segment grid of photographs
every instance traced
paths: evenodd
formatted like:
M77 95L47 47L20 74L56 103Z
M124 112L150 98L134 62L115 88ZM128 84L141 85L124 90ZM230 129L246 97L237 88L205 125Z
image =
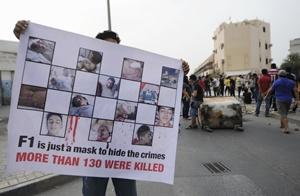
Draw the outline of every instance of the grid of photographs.
M109 143L113 141L114 122L124 122L133 124L132 137L131 145L148 146L152 146L155 127L173 128L174 122L174 115L176 95L176 89L178 85L179 74L179 70L170 67L162 66L161 73L161 81L160 85L143 82L144 68L144 61L123 57L122 70L119 76L115 76L106 75L101 73L101 65L102 59L105 54L101 51L96 51L85 48L79 48L78 51L77 63L73 69L62 65L56 65L52 64L55 53L55 42L40 38L30 37L27 50L25 64L18 105L18 109L33 110L43 112L43 119L41 124L40 135L65 138L68 127L72 127L72 122L68 122L69 116L75 116L89 120L90 129L87 136L88 141ZM32 69L37 69L42 70L38 78L41 78L35 80L28 74L33 74ZM44 78L48 78L46 82Z

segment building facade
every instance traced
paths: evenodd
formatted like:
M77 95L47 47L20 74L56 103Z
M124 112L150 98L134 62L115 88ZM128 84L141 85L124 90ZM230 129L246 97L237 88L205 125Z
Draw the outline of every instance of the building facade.
M271 48L272 46L271 41L270 24L259 20L243 20L245 21L234 23L222 23L215 31L213 37L214 45L213 54L214 58L213 63L214 74L237 75L243 75L247 74L251 72L259 72L263 68L269 68L272 61L271 54Z
M15 67L16 69L16 64L17 50L18 42L0 40L0 105L8 105L10 104L12 89L12 84L14 75Z
M296 53L300 55L300 38L296 38L296 39L290 41L290 47L289 51L291 55L292 54Z

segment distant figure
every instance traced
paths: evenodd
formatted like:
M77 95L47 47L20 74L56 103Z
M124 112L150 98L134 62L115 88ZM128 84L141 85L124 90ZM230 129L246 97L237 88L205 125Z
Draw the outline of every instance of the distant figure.
M268 117L269 115L270 102L270 98L268 95L266 98L265 96L267 92L268 90L271 86L271 78L269 74L268 76L268 70L266 69L262 69L262 75L258 80L258 86L259 90L258 95L256 106L255 116L259 116L260 110L261 105L264 98L265 97L265 105L266 103L265 110L265 117Z
M251 104L252 100L252 97L251 92L248 91L248 88L245 88L244 91L243 96L243 100L245 104Z

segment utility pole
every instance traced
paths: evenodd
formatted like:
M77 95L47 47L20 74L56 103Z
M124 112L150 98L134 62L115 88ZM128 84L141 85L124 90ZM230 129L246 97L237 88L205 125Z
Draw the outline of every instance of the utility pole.
M111 30L111 20L110 7L110 0L107 0L107 6L108 20L108 30Z

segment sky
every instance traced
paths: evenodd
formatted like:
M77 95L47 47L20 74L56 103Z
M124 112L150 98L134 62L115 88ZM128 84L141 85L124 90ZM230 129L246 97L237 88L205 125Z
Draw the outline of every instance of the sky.
M175 58L186 60L189 64L192 71L198 66L212 53L213 47L213 42L212 37L215 30L221 23L230 21L237 22L245 20L258 19L270 23L271 27L272 58L276 64L280 65L285 57L288 55L289 41L300 37L300 14L299 10L300 4L300 0L181 0L110 0L112 26L112 30L117 32L121 38L121 44L137 48ZM0 40L8 40L17 41L12 32L15 24L18 20L23 19L36 23L87 36L94 37L99 32L108 29L107 10L107 0L53 0L49 1L41 0L5 0L1 6L2 9L0 13L1 23Z

